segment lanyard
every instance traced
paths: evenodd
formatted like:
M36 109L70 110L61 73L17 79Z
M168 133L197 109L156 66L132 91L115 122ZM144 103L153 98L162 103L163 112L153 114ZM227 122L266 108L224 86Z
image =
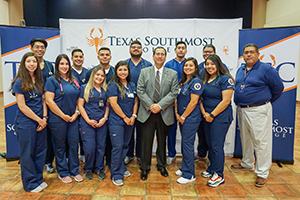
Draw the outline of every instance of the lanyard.
M78 89L80 88L80 86L77 81L78 80L74 79L73 84L71 80L67 81L68 82L73 86L73 88ZM62 96L66 93L64 93L62 84L60 80L60 78L57 79L60 81L59 85L60 83L60 88L61 90L60 95ZM74 87L74 84L75 84L76 87Z

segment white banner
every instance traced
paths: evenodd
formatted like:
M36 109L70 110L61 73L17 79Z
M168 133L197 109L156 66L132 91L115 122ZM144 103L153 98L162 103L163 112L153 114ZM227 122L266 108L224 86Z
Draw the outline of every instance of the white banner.
M187 53L186 57L195 57L199 63L203 61L202 54L203 45L212 44L216 47L216 52L231 71L235 71L238 66L238 30L242 28L242 18L238 19L128 19L106 19L88 20L66 19L60 19L61 51L70 56L72 49L79 48L83 50L85 59L84 64L85 68L90 68L99 64L97 57L97 51L102 47L109 47L112 55L111 65L115 65L118 61L126 59L130 57L129 48L131 41L138 40L142 43L143 49L143 58L153 63L152 56L153 49L158 46L163 46L167 51L167 61L175 57L174 49L177 41L185 41L187 44ZM225 143L225 150L226 154L233 154L234 134L235 130L231 128ZM180 143L177 147L178 152L180 152Z

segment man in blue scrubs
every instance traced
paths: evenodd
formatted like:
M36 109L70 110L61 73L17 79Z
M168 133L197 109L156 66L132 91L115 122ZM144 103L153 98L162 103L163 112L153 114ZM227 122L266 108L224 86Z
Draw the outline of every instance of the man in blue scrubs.
M153 65L148 61L142 58L142 47L141 43L137 40L131 42L129 50L131 56L132 57L126 60L125 60L128 64L130 69L131 79L131 80L136 86L140 73L141 69L151 66ZM139 161L140 159L140 126L141 126L140 122L136 120L134 125L136 129L136 138L134 133L132 135L132 137L130 141L129 146L128 152L125 158L125 164L129 164L134 158L134 148L135 150L136 156ZM134 127L133 129L133 133L134 131Z
M236 83L234 95L234 101L237 106L238 120L238 124L240 131L243 158L241 163L231 165L231 169L238 170L247 170L252 171L254 167L255 160L256 162L255 173L258 175L254 186L261 187L266 186L267 179L272 162L272 111L272 103L280 97L284 88L282 81L277 71L271 66L258 60L260 53L257 45L251 43L244 46L243 51L243 57L246 64L243 63L236 73Z
M187 47L185 42L181 41L180 41L176 43L175 54L176 52L176 57L165 64L165 67L168 68L175 70L177 72L178 82L180 82L181 78L181 74L183 69L183 65L186 58L185 57L185 56L187 52ZM168 157L166 161L166 162L169 166L176 158L176 145L177 125L177 121L175 115L174 117L175 123L170 127L168 135Z

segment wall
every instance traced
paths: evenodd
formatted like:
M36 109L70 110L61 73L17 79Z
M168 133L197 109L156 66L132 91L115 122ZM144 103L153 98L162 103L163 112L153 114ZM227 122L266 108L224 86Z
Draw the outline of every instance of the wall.
M8 2L4 0L0 0L0 25L9 25L9 9ZM2 66L1 55L0 58L0 92L4 91L3 90L2 75ZM0 47L0 53L1 51L1 45Z

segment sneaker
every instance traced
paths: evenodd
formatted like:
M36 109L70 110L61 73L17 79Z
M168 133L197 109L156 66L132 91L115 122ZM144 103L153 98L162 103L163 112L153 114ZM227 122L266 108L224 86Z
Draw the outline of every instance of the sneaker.
M129 164L134 158L132 157L126 156L124 160L125 165Z
M44 182L39 185L42 189L44 189L48 187L48 184L45 182Z
M124 177L129 177L131 174L128 170L124 172Z
M238 170L243 170L252 171L255 169L253 168L247 168L242 166L240 162L239 164L233 164L231 165L231 169Z
M182 176L182 171L180 169L176 171L175 174L179 176Z
M46 172L50 174L50 173L54 173L55 171L55 170L51 163L49 164L45 164L45 166Z
M194 159L194 163L195 162L202 160L205 160L207 158L205 157L201 157L197 155L195 155Z
M59 174L58 177L63 183L71 183L72 181L73 180L69 177L71 176L61 177Z
M101 171L97 172L98 178L101 180L106 178L106 175L103 170L99 170Z
M79 157L79 161L80 159L84 164L85 162L85 156L84 155L80 155Z
M123 184L123 180L122 179L116 180L112 179L112 182L117 186L122 186Z
M29 192L36 193L42 192L43 188L39 185L39 186Z
M266 185L267 179L266 179L262 177L257 177L255 184L255 186L260 187L262 187Z
M188 178L180 177L178 180L177 178L177 182L181 184L186 184L194 181L197 179L193 176L192 175L191 179L186 179Z
M89 180L93 179L93 175L91 171L87 171L85 175L85 178Z
M174 161L176 160L176 159L175 155L174 157L168 157L166 160L166 164L169 165Z
M206 178L211 177L212 177L212 174L208 173L210 172L205 171L201 173L201 176Z
M217 172L216 174L215 172L213 176L207 183L207 185L211 187L215 187L219 186L219 185L224 183L225 181L222 177L218 176Z
M78 182L82 182L83 181L83 177L79 174L75 176L72 176L72 179L73 177L75 181Z

